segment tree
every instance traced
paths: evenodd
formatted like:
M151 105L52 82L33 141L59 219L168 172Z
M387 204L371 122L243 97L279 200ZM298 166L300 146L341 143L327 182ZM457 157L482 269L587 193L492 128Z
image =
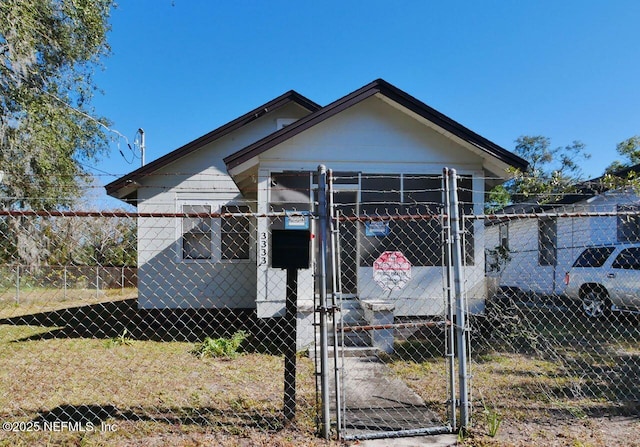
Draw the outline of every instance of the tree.
M131 267L136 265L137 258L136 239L137 229L136 220L130 217L46 216L19 216L0 219L0 263L26 265L30 267L76 265L84 266ZM20 220L20 225L11 224Z
M90 177L83 163L95 161L106 150L108 143L106 118L92 116L91 100L96 89L92 76L101 59L110 53L106 38L109 27L108 20L113 0L1 0L0 9L0 167L6 174L0 188L0 206L16 209L34 208L49 209L70 206L81 194L83 182Z
M507 182L492 189L487 196L488 211L493 211L511 203L530 202L539 204L553 202L559 199L562 195L572 191L581 178L580 162L591 157L585 150L585 145L579 141L575 141L564 147L551 148L550 139L543 136L521 136L516 141L514 152L531 163L526 171L515 169L511 171L513 178Z
M122 266L135 266L137 261L136 240L136 232L137 228L135 219L129 218L121 218L85 217L83 218L73 218L69 225L74 225L74 232L80 234L77 241L73 244L74 250L71 254L72 262L79 265Z
M611 163L605 170L605 174L613 174L623 169L640 163L640 136L636 135L617 144L616 149L617 152L627 160L625 161L621 161L617 160Z

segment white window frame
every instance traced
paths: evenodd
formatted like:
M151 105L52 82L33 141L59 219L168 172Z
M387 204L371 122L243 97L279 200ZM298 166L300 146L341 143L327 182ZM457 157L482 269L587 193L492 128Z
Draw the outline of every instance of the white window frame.
M210 246L211 257L207 258L196 259L184 258L183 243L184 239L183 226L183 217L176 217L176 251L175 255L177 263L227 263L231 264L236 263L255 263L256 257L256 250L252 235L256 232L255 223L250 222L249 229L249 259L222 259L222 218L212 218L211 225L211 248ZM182 214L185 206L209 206L212 214L220 214L224 206L242 206L251 207L248 203L237 201L212 200L196 199L184 199L176 201L176 214Z

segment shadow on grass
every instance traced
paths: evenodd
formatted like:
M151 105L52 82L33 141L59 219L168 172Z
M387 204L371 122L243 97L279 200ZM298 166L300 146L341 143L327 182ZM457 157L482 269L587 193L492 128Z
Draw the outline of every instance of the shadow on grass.
M576 318L573 314L545 308L516 308L510 312L500 315L496 325L482 337L475 336L471 331L471 368L475 371L472 386L482 388L485 395L491 394L494 399L533 409L540 407L550 411L555 407L564 408L589 416L607 415L616 416L640 416L640 350L640 327L620 317L594 321ZM446 346L441 334L429 333L419 337L412 337L396 343L394 352L387 361L427 362L443 358Z
M640 388L636 385L640 379L640 355L637 348L640 337L639 327L621 316L614 316L610 319L592 320L576 317L575 313L541 308L516 308L514 324L500 327L488 337L474 346L476 355L472 361L482 367L490 368L492 364L498 365L506 357L511 356L512 360L521 359L521 366L510 363L508 368L496 369L512 377L515 383L503 391L508 395L526 394L530 390L532 401L542 393L552 401L568 408L578 407L587 416L609 415L630 416L640 416ZM541 360L546 363L540 370L536 360Z
M46 424L61 424L82 429L93 426L95 430L99 430L103 424L116 424L120 421L133 422L151 422L182 426L189 425L207 427L215 427L232 432L245 428L253 428L265 431L275 431L283 429L285 425L284 416L280 410L266 410L262 412L258 410L245 409L234 411L208 407L196 408L192 407L168 408L150 408L140 407L124 409L120 409L112 405L62 405L47 411L40 412L32 421L42 427Z
M20 339L16 341L69 338L88 338L109 339L124 336L132 340L168 341L189 342L193 343L203 341L205 337L219 338L232 336L236 332L242 330L250 335L240 348L246 352L259 352L279 355L283 352L282 335L288 329L282 318L258 319L255 309L137 309L137 299L123 300L99 303L0 319L0 325L52 327L48 332Z

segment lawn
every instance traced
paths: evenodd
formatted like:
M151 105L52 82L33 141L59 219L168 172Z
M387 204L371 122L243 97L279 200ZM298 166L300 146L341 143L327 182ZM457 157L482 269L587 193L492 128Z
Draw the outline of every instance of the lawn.
M0 445L138 446L147 445L299 446L340 445L337 441L326 442L316 437L315 363L304 355L298 358L296 419L288 425L283 420L283 357L271 340L271 322L259 327L240 318L233 320L225 313L219 321L204 315L207 324L199 324L195 312L171 316L172 328L164 333L157 326L145 326L145 318L136 310L130 289L96 296L94 292L73 300L34 292L17 305L8 294L0 303L0 420L6 425L0 433ZM534 445L602 447L612 445L640 445L640 391L637 385L640 374L640 326L620 321L589 323L547 311L520 308L517 323L472 342L470 370L474 406L470 434L460 441L462 445L501 447ZM383 357L393 372L427 402L443 402L447 395L447 369L442 347L416 336L399 344L396 355ZM231 335L238 328L247 329L250 336L236 358L208 358L193 354L205 336Z
M586 321L570 310L566 311L523 307L516 309L512 324L497 327L489 336L472 338L469 368L473 404L472 429L462 445L499 447L538 445L553 446L583 446L598 447L640 445L640 326L636 320L622 316L600 321ZM433 348L433 334L428 344L419 339L405 341L397 347L397 355L388 361L393 371L427 402L447 393L447 366L440 356L434 356L434 352L444 352L444 346Z
M313 379L313 362L304 356L298 359L298 417L290 427L284 427L282 416L283 380L283 361L281 356L248 352L233 359L200 358L193 354L194 343L178 342L137 341L121 337L110 339L42 339L44 328L2 325L0 329L0 418L3 423L15 423L16 432L0 431L0 445L31 445L42 443L53 445L134 445L150 437L167 444L170 439L189 444L190 440L213 440L221 445L237 445L238 439L254 439L258 445L266 439L279 439L282 445L324 445L314 434L315 383ZM61 425L60 421L78 425Z
M55 290L22 290L20 303L16 303L12 291L6 291L0 298L0 419L7 426L0 434L0 445L169 445L197 445L202 442L217 445L257 445L275 442L279 445L328 445L315 435L315 396L314 363L303 355L298 359L296 420L285 426L282 414L284 364L281 352L268 341L271 328L231 319L230 314L215 315L192 312L164 315L140 312L135 308L135 290L99 291L70 291L66 296ZM241 347L241 355L231 359L202 357L195 352L206 336L232 335L235 326L244 325L251 329L250 339Z

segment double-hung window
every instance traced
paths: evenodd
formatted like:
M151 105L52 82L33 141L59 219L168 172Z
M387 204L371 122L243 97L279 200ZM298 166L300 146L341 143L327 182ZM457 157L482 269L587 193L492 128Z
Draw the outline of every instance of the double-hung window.
M250 259L250 218L245 214L250 212L249 206L230 205L226 205L221 208L221 259L225 260L244 259Z
M539 259L539 266L557 266L557 220L554 218L543 218L538 221L538 237Z
M252 226L249 206L214 203L192 204L182 204L181 209L182 214L181 220L180 256L182 260L210 260L214 261L237 260L251 260L251 232Z
M188 260L205 259L211 259L213 254L212 233L212 218L206 214L211 214L211 205L183 205L182 212L188 216L182 217L182 259ZM193 214L200 214L198 217Z

